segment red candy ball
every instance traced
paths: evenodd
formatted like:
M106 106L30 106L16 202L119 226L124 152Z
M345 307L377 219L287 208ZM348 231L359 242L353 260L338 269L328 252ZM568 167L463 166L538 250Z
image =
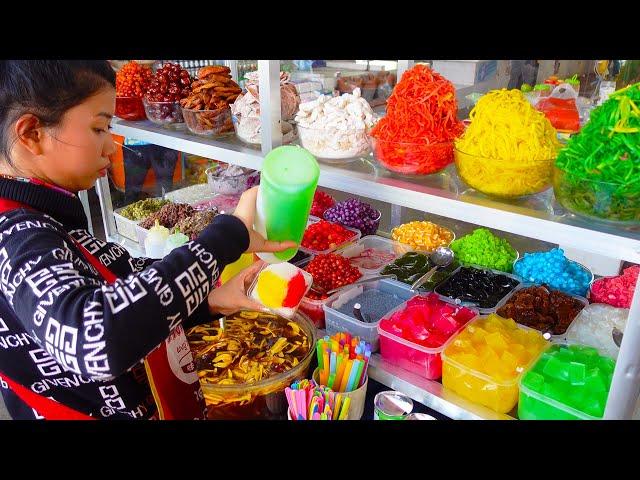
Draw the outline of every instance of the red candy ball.
M317 189L314 195L311 211L311 215L313 215L322 218L325 211L335 205L335 199L328 194Z
M349 259L333 253L321 254L313 258L310 263L306 266L305 270L313 276L315 284L326 291L348 285L359 279L362 275L358 269L350 265ZM326 299L327 295L320 295L310 290L307 295L310 299L319 300Z
M302 247L316 251L323 251L334 248L349 240L355 236L354 232L348 230L340 225L323 220L310 225L305 232L301 243Z

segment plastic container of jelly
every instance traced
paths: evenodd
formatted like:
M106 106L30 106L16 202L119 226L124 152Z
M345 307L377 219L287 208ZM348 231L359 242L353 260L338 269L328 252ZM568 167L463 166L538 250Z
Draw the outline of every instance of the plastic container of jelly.
M594 420L603 418L616 360L600 354L596 348L576 344L571 345L554 345L543 354L526 374L520 379L520 393L518 411L518 418L525 420Z
M269 240L276 241L285 241L290 240L300 244L306 227L319 177L320 169L314 156L302 147L288 145L275 148L266 155L262 164L261 179L257 199L255 225L256 230ZM291 248L282 252L270 253L261 252L256 254L263 260L269 263L276 263L290 260L297 254L297 248Z
M544 340L540 332L499 317L499 326L496 330L488 325L488 317L481 316L470 322L463 330L458 333L442 352L442 383L445 388L471 401L489 408L499 413L509 413L518 402L519 392L519 381L522 373L528 369L551 344ZM525 331L531 341L524 345L514 341L505 342L506 346L501 356L494 359L492 368L488 368L490 360L481 358L472 345L473 339L476 335L485 338L498 332L503 333L513 329ZM522 354L524 349L532 351L527 362L513 356ZM484 371L475 368L472 364L484 361ZM454 360L452 356L455 348L460 351ZM515 367L509 365L508 361L515 362ZM532 341L536 336L535 345ZM480 329L486 333L482 335Z
M389 363L400 367L427 379L436 380L442 376L442 366L441 353L449 344L459 331L477 316L477 310L468 307L454 306L457 310L456 315L466 315L470 317L465 321L461 320L457 329L441 344L437 347L429 348L393 334L381 327L380 320L377 324L377 330L379 338L381 357ZM404 310L407 306L406 301L383 317L388 318L398 311Z

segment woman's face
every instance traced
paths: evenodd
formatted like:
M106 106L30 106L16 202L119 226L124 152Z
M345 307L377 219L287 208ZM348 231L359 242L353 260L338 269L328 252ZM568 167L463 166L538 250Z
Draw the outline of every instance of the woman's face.
M115 107L115 90L110 87L102 90L66 112L58 126L46 130L42 145L43 150L38 167L42 178L70 191L75 192L91 188L99 177L105 176L110 165L109 155L115 153L115 145L109 130Z

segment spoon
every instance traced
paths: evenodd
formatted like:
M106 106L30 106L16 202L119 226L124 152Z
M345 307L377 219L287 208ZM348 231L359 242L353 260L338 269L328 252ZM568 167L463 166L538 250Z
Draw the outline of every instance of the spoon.
M612 330L612 337L615 344L619 347L620 347L623 337L623 332L617 328L615 326Z
M364 323L370 323L362 312L360 303L356 303L354 304L353 313L355 318Z
M451 264L454 258L454 253L450 248L441 246L436 249L429 257L430 262L435 266L431 269L411 285L411 291L415 291L422 285L427 282L438 269L446 267Z

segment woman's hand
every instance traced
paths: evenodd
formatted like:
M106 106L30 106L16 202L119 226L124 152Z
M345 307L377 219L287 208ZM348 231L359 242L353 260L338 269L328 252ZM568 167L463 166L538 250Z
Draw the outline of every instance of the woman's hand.
M262 261L258 261L240 272L231 278L225 283L219 287L212 290L208 296L208 301L209 311L213 314L218 314L229 315L241 310L264 311L265 307L258 302L248 297L246 293L255 276L264 264Z
M255 231L253 227L256 210L256 204L258 188L257 186L244 192L241 197L233 215L240 219L245 225L249 233L250 239L250 245L246 252L278 252L283 251L289 248L293 248L297 246L296 242L290 241L278 242L265 240L262 235Z

